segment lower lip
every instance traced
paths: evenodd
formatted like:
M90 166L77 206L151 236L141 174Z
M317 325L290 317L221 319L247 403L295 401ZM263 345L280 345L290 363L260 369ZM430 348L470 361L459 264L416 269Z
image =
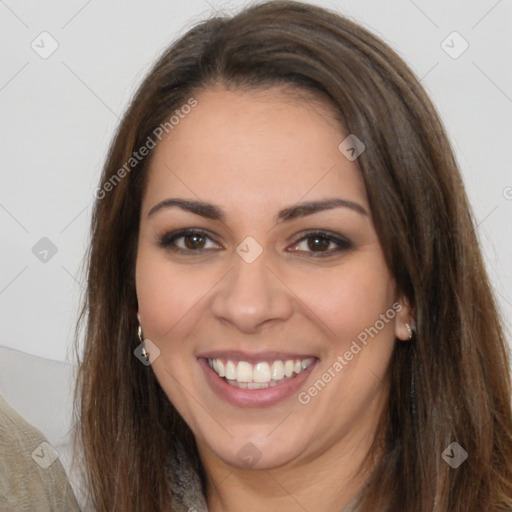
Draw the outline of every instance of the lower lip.
M206 358L197 359L205 372L207 380L214 391L222 398L233 405L240 407L266 407L274 405L285 400L296 393L300 388L308 377L318 361L317 359L310 366L295 377L283 383L263 389L257 389L253 390L240 388L231 385L225 382L223 378L219 377L209 365Z

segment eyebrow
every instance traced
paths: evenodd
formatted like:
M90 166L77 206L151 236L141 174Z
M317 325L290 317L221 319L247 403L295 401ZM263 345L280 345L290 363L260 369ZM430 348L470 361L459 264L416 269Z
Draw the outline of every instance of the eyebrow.
M339 198L330 198L325 200L305 202L294 205L283 209L279 211L275 219L276 224L283 222L292 220L296 218L303 217L334 208L342 207L350 209L362 215L369 216L368 211L359 204L355 202ZM184 210L206 218L223 222L225 221L225 214L221 208L211 203L193 200L189 200L177 198L169 198L160 202L151 208L148 214L148 218L158 211L173 207L178 207Z

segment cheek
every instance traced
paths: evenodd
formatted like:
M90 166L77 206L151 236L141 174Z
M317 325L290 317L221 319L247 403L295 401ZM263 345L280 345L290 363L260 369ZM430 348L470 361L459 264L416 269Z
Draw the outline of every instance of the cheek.
M312 274L306 279L298 273L294 276L289 275L289 279L294 281L290 286L318 319L324 327L327 336L343 343L354 338L366 328L374 325L377 320L391 308L394 296L394 286L390 275L383 261L372 253L360 258L354 258L345 265ZM390 321L382 331L391 331L393 327Z
M188 269L185 265L178 266L169 261L164 255L159 254L155 251L141 247L137 258L136 273L136 287L138 304L142 324L148 329L143 333L146 337L164 341L171 331L175 333L183 329L194 316L194 309L198 307L217 280L211 273L198 271L198 267L191 265Z

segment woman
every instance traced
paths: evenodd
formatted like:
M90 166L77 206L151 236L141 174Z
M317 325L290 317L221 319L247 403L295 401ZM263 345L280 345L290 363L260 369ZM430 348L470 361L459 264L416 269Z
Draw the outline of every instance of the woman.
M230 18L214 18L196 25L162 55L138 90L115 136L96 195L88 273L86 341L76 394L81 426L77 442L86 457L86 472L95 507L100 511L172 510L245 511L301 510L388 511L502 511L512 509L512 431L509 355L457 165L438 116L415 76L389 47L355 23L327 10L295 2L271 2L247 9Z

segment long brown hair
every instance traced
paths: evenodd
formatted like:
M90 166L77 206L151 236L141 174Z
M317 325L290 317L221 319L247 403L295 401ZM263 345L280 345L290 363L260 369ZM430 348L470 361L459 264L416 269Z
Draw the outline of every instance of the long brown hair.
M512 427L509 352L475 232L475 225L455 158L438 115L416 77L392 49L361 26L329 10L293 1L273 1L244 9L232 17L214 17L196 25L163 53L139 88L120 123L105 164L92 219L92 240L88 257L87 291L78 326L86 322L85 343L75 391L75 413L79 425L75 441L85 456L87 475L97 510L113 512L172 510L164 466L176 435L189 446L198 471L202 470L193 436L160 387L150 367L144 367L132 352L137 345L137 304L134 275L141 203L151 152L132 168L125 165L137 150L155 136L155 130L200 91L216 83L247 90L275 86L292 86L298 93L306 90L327 99L349 133L354 134L367 146L357 161L366 185L375 225L389 268L399 288L413 306L417 329L410 343L396 343L389 369L391 388L389 406L378 428L385 444L375 442L367 457L369 461L378 448L385 448L361 495L360 511L469 512L503 511L512 509ZM467 460L455 470L441 456L450 443L457 442L468 454Z

